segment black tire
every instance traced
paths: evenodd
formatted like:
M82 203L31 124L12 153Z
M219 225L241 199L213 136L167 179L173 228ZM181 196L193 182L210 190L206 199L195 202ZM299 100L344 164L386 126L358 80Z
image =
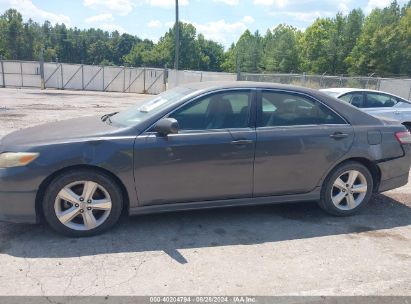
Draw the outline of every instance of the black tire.
M321 198L319 202L319 206L326 212L332 215L337 216L349 216L354 214L358 212L368 204L372 196L374 184L373 177L369 170L365 166L360 163L354 161L350 161L342 164L337 167L328 175L323 184L321 192ZM361 203L357 207L350 210L342 210L339 208L337 208L332 199L332 194L334 190L334 183L340 176L346 172L353 170L358 171L365 177L367 185L367 191Z
M87 237L100 234L112 228L118 221L122 213L123 207L123 195L117 183L108 175L101 172L84 169L67 171L56 177L48 186L45 193L43 201L43 212L45 220L54 231L65 236L72 237ZM57 196L63 188L72 183L78 182L79 181L91 181L103 186L110 196L112 205L109 215L102 224L95 228L90 230L78 230L72 229L63 224L58 218L55 211L54 206Z

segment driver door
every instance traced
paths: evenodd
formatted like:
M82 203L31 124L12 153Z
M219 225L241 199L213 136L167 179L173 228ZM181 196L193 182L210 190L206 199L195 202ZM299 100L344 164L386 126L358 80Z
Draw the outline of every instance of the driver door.
M166 136L161 136L154 132L147 132L136 139L134 154L134 167L136 188L140 205L145 206L159 204L192 202L236 198L247 198L252 197L253 178L253 167L256 137L254 125L255 101L253 90L229 90L209 94L193 100L168 115L168 117L176 119L179 123L180 129L179 133Z

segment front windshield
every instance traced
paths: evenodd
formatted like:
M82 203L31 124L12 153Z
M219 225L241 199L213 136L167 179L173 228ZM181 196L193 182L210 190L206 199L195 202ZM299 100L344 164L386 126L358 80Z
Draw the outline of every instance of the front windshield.
M178 87L162 93L161 94L148 99L142 103L141 103L130 108L111 117L111 121L116 124L119 124L123 126L132 126L151 118L174 103L179 101L185 96L192 92L192 89Z

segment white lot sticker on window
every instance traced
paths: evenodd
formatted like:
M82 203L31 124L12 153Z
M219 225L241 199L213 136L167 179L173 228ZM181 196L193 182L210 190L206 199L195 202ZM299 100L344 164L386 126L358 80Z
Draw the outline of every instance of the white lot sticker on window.
M143 106L138 109L139 111L144 113L148 113L154 110L159 107L168 102L168 100L167 99L159 98L154 100L149 104L147 104Z

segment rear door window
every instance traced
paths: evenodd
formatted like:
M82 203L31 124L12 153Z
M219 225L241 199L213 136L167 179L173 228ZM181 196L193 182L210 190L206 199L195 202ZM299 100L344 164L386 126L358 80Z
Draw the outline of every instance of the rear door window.
M328 124L346 124L346 122L337 114L329 108L313 99L300 94L295 93L268 91L264 91L262 94L262 103L259 127L284 126L319 125Z
M374 93L367 93L367 102L366 107L369 108L391 107L395 106L398 102L399 100L396 98L392 96L384 94Z

